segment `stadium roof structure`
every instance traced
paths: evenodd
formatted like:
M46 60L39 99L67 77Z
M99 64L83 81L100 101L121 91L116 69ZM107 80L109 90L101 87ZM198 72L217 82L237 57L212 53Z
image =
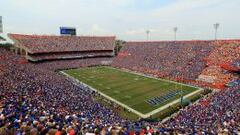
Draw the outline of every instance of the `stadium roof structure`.
M32 35L12 34L8 34L9 37L15 42L15 46L21 48L25 49L27 51L32 54L43 53L48 53L67 52L71 52L90 51L103 51L114 50L115 42L115 36L54 36L36 35Z
M0 36L0 41L5 41L6 39Z

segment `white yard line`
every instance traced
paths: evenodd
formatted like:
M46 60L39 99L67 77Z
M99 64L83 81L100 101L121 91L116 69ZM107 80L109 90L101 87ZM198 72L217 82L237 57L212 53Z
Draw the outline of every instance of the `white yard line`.
M78 83L84 86L89 88L94 91L98 92L98 93L111 101L112 101L129 110L134 113L143 118L147 118L167 108L175 104L179 103L181 98L179 98L165 105L150 112L146 114L144 114L130 107L129 106L122 103L107 95L98 90L97 90L94 88L84 83L73 77L62 71L60 71L62 74L73 80L73 81ZM191 87L193 87L188 85L175 82L169 81L162 79L156 78L149 76L147 76L142 74L134 73L133 71L133 74L144 76L150 78L156 79L169 82L175 83L188 86ZM187 98L203 90L202 88L194 87L197 88L199 89L189 94L184 96L183 98ZM117 68L112 68L115 69ZM126 72L128 71L123 71ZM111 68L110 66L109 68ZM117 70L119 70L118 68ZM120 71L122 71L121 69ZM76 83L75 85L77 85Z
M124 72L131 73L137 75L143 76L149 78L159 80L166 82L170 82L176 84L185 85L183 86L193 87L198 89L202 89L202 88L195 86L181 83L177 82L176 82L169 80L164 79L155 77L150 75L147 75L143 73L136 72L123 68L120 69L112 67L106 66L104 66L108 68L113 69Z
M82 82L81 82L77 79L73 77L62 71L60 71L60 72L71 79L72 79L77 82L83 85L88 87L94 91L98 92L99 94L112 101L116 103L125 108L126 108L139 116L143 118L145 118L145 115L139 112L124 104L120 102L105 94L86 84Z

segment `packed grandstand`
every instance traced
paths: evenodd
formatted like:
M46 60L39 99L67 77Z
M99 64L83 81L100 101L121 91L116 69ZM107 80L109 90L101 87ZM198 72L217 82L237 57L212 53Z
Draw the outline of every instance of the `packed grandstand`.
M25 53L28 59L32 61L38 61L51 60L64 59L83 58L87 57L114 56L114 51L113 53L114 47L115 37L89 37L83 36L79 37L75 36L47 36L27 35L13 34L9 34L9 37L12 38L15 42L15 46L20 49L20 53Z
M133 42L126 42L116 56L114 57L115 37L83 37L47 36L9 34L10 38L15 42L11 47L0 46L0 133L4 135L19 134L29 134L36 135L40 134L59 135L68 134L72 135L83 134L159 134L215 134L219 133L228 134L240 134L240 81L239 77L240 65L240 40L195 41ZM58 70L79 68L95 66L106 65L120 69L124 69L156 77L183 83L207 89L213 90L213 92L188 105L162 121L153 121L145 119L132 120L121 117L118 111L119 106L113 103L110 107L96 100L97 93L82 85L74 85L73 81L58 73Z

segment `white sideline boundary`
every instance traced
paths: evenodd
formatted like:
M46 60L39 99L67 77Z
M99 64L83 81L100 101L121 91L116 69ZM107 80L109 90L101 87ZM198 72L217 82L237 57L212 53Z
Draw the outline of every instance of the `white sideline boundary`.
M171 102L156 109L148 113L144 114L130 107L129 106L124 104L109 96L94 88L88 85L73 77L69 75L63 71L60 71L60 73L61 73L75 82L76 82L84 86L89 88L93 91L97 92L104 97L111 101L116 103L121 106L129 110L142 118L148 118L153 115L171 106L180 102L181 98L179 98ZM187 86L197 88L199 89L195 91L184 96L183 97L183 98L187 98L192 96L193 95L202 91L204 89L197 87L188 85L176 82L166 80L158 78L157 78L150 76L146 76L148 75L133 72L129 72L115 68L109 67L106 68L111 68L116 70L123 71L125 72L134 74L146 77L163 81ZM75 85L77 85L76 83Z

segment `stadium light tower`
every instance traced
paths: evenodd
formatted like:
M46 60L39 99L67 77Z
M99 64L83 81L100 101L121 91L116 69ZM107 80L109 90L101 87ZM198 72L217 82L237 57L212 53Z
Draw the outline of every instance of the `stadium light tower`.
M0 16L0 34L3 33L2 20L2 16Z
M149 40L150 30L146 30L147 40L148 41Z
M215 30L215 40L217 40L217 31L220 25L221 24L217 23L213 25Z
M176 36L178 28L176 27L173 28L174 32L174 38L175 42L176 40L177 36L176 38L177 34Z

